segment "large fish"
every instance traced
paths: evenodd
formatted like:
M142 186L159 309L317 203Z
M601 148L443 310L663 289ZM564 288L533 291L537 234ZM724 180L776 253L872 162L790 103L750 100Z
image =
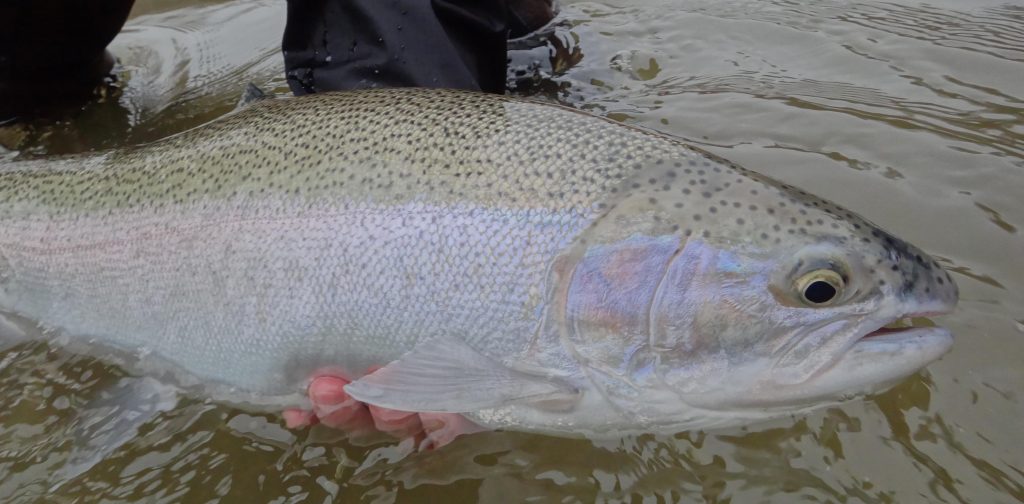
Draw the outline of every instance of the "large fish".
M948 331L935 327L883 328L901 319L949 312L957 302L957 286L928 255L841 207L688 146L672 138L557 106L465 92L405 89L361 91L261 102L229 117L152 145L81 156L9 163L0 170L0 306L12 327L31 319L79 347L127 349L151 372L170 372L180 384L200 384L218 399L280 406L297 401L313 373L328 368L359 377L372 365L388 365L347 386L348 393L368 403L401 410L463 413L483 426L569 435L607 436L631 432L667 432L748 422L883 389L943 355L953 343Z

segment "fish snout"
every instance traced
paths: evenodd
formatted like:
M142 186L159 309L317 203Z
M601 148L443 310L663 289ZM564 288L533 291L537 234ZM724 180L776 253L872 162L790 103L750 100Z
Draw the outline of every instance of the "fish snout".
M912 249L904 257L901 270L903 282L901 295L904 299L915 302L921 306L921 312L935 315L951 312L959 300L959 289L957 284L950 274L935 260L922 252Z

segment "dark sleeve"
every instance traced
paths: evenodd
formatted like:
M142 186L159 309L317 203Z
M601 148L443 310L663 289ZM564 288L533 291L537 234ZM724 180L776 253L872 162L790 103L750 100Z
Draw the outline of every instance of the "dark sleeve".
M288 83L294 94L301 95L320 91L359 88L412 86L457 88L502 93L505 89L507 59L506 48L509 31L509 18L506 0L289 0L287 24L282 42Z

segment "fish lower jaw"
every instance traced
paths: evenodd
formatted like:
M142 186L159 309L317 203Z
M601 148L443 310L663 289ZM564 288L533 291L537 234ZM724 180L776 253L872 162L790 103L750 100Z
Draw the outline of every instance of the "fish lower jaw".
M801 383L777 385L760 390L756 400L745 405L749 407L759 407L776 411L794 413L815 409L823 405L843 402L884 391L937 360L951 349L953 341L951 333L943 327L917 327L913 326L896 328L879 326L852 343L833 364L821 370L812 377ZM903 317L894 319L899 322Z
M885 391L910 376L918 372L944 355L952 348L953 338L949 330L942 327L906 327L893 330L879 330L857 341L836 365L821 375L812 386L826 395L829 390L834 391L832 397L840 402Z
M890 368L886 374L895 374L891 368L903 367L912 370L903 374L908 375L940 357L950 350L952 343L952 335L948 329L936 325L926 317L945 314L947 311L919 311L893 318L887 323L878 326L873 330L867 332L854 342L838 364L847 358L870 354L874 356L869 366L880 368Z

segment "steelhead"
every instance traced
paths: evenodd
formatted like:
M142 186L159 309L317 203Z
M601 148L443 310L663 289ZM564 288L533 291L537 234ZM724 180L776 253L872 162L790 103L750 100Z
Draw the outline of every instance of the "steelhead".
M957 285L931 257L844 208L661 135L562 107L490 95L438 90L393 89L347 92L257 103L233 115L154 144L94 154L8 163L0 169L0 308L10 321L29 319L79 347L117 349L185 384L200 384L221 400L279 406L297 400L313 373L326 368L360 377L373 365L388 364L345 387L359 401L402 410L463 413L483 426L567 435L605 436L633 432L669 432L750 422L884 389L940 357L953 344L949 331L936 327L884 328L901 319L950 312L958 301Z

